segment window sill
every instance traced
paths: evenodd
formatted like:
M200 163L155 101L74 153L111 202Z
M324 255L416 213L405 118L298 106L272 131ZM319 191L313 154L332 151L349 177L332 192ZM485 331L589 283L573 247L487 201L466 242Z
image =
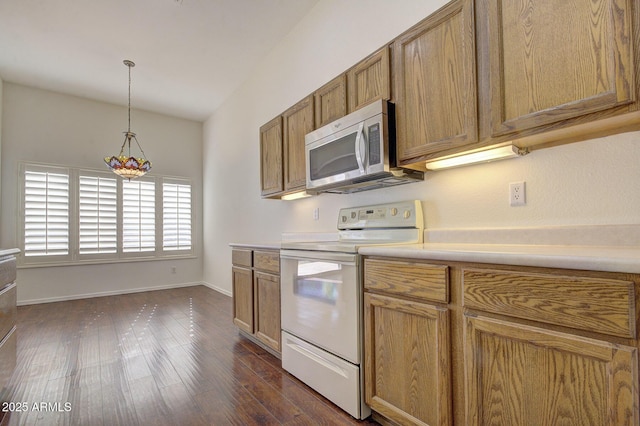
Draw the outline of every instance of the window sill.
M160 257L156 256L142 257L132 257L108 259L95 259L79 260L59 262L48 262L26 263L18 262L17 269L47 268L54 267L77 266L111 264L143 262L153 262L173 260L192 259L197 259L199 256L192 254L177 254L167 255Z

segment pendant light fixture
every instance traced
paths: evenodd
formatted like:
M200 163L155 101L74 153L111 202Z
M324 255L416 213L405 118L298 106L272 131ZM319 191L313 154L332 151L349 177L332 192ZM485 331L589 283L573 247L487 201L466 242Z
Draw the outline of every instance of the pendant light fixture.
M125 138L118 156L105 157L104 161L113 172L118 175L129 180L143 176L151 169L151 162L147 160L145 155L136 137L135 133L131 132L131 68L135 66L135 62L128 60L122 61L129 69L129 84L128 107L128 130L124 132ZM142 156L132 156L131 151L131 143L134 140Z

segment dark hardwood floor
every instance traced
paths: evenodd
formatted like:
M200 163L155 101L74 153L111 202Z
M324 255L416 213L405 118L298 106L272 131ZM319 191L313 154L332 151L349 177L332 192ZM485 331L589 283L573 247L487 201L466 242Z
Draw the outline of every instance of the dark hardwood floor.
M17 366L9 384L2 392L3 425L211 425L330 425L377 424L372 421L358 422L283 370L278 359L239 335L232 321L230 298L203 286L175 289L19 307L17 326Z

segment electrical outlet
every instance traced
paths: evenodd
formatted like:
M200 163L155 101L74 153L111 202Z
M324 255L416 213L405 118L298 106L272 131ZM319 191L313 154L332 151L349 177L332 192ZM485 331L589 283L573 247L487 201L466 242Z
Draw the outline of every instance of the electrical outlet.
M519 182L513 182L509 184L509 194L510 206L522 206L526 204L526 190L525 181L521 181Z
M313 219L317 221L318 219L319 221L319 207L316 207L313 212Z

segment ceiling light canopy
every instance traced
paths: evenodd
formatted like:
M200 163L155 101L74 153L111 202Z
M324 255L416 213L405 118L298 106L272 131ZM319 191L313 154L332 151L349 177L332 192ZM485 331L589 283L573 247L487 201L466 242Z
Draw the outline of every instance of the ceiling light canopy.
M108 167L116 174L129 180L143 176L151 169L151 162L147 160L143 150L136 137L135 133L131 132L131 68L135 66L135 62L128 60L122 62L129 68L129 83L128 106L128 130L124 133L125 137L118 156L105 157L104 160ZM131 153L131 143L133 139L138 148L140 155L135 157Z

